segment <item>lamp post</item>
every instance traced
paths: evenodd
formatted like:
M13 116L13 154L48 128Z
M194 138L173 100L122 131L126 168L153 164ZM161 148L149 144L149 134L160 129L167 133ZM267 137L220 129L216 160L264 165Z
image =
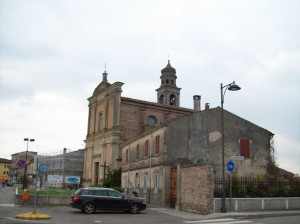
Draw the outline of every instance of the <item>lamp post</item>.
M226 213L225 197L224 184L225 178L225 174L224 165L225 167L224 160L224 112L223 108L224 100L225 93L227 89L231 91L237 91L241 89L238 85L236 85L234 81L233 82L224 86L223 86L222 82L220 85L221 95L221 123L222 141L222 204L221 211L222 213Z
M27 174L27 159L28 147L29 141L31 142L35 141L34 139L24 138L24 141L27 141L27 147L25 157L26 164L25 165L23 180L23 191L27 186L27 176L26 178Z

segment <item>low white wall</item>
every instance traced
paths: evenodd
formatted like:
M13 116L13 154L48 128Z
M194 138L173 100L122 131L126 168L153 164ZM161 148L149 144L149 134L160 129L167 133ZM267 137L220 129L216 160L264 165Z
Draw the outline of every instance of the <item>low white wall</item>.
M226 198L225 202L228 213L230 211L238 212L247 211L262 211L283 210L299 210L300 208L300 197L285 197L283 198L234 198L230 199ZM222 199L220 198L215 198L214 201L214 212L218 213L221 212Z

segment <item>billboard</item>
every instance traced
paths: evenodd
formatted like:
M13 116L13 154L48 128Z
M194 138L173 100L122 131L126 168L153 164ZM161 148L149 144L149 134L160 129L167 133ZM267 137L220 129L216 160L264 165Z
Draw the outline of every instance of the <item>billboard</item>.
M78 176L66 176L65 179L65 183L80 183L80 177Z
M54 185L58 184L62 184L63 182L63 176L61 175L48 175L48 183L50 184L54 184Z

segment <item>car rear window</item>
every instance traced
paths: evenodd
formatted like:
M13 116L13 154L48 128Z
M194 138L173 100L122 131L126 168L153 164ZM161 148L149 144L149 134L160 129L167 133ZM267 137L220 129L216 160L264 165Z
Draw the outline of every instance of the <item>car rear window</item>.
M85 189L81 195L83 196L87 196L94 195L94 190L91 190L87 189L86 191Z
M76 190L73 194L74 195L78 195L80 193L81 189Z

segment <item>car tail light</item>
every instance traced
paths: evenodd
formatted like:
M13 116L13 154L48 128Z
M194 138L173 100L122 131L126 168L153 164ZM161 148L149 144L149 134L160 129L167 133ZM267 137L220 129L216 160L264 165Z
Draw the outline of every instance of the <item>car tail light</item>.
M79 195L78 197L77 195L73 197L73 201L75 202L79 201Z

